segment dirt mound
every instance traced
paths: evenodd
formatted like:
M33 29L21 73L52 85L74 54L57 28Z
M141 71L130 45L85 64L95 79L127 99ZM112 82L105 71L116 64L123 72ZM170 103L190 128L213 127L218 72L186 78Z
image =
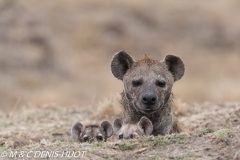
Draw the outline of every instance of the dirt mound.
M8 114L4 113L0 114L1 125L0 138L0 152L20 151L23 150L27 152L32 150L41 151L49 151L53 150L66 151L86 151L85 159L103 159L107 158L112 159L240 159L240 105L237 103L225 103L217 104L213 103L195 104L181 104L179 110L185 110L184 114L179 114L180 121L193 131L189 134L175 134L164 136L158 136L140 137L129 141L115 142L110 141L105 143L81 144L72 140L70 136L70 129L73 124L78 121L84 124L97 123L104 119L96 119L96 115L104 114L103 118L106 119L106 112L101 112L101 108L110 108L108 111L113 107L111 103L115 104L115 100L103 101L97 108L89 107L64 107L54 104L44 105L40 107L30 106L25 106L19 113L13 112ZM109 112L109 119L112 120L112 117L116 116L120 113ZM119 106L115 106L117 110Z

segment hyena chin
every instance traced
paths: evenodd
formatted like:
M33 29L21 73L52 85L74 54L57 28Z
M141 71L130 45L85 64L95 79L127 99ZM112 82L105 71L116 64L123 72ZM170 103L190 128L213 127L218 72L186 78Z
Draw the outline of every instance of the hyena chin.
M118 138L119 139L131 139L135 138L139 136L146 136L151 134L153 130L153 126L151 121L147 118L146 117L142 117L139 122L134 124L129 123L125 123L120 119L122 118L117 117L114 121L113 125L113 129L114 133Z
M167 55L163 61L159 61L151 58L145 55L143 59L136 61L124 51L120 51L119 53L115 54L112 60L111 65L111 69L114 76L119 79L123 81L124 86L124 90L122 94L122 103L124 110L122 116L122 120L126 123L136 123L144 116L148 118L152 122L153 126L153 135L163 134L162 135L174 132L180 132L184 129L177 120L173 114L172 109L173 104L172 103L173 99L172 90L173 83L178 80L184 75L185 69L184 64L180 58L176 56L172 55Z
M106 143L107 138L111 137L113 133L113 128L110 122L106 121L103 121L100 126L96 125L89 125L84 128L82 124L78 122L74 124L71 130L71 134L72 138L73 138L81 142L88 142L90 143L96 141L105 141Z

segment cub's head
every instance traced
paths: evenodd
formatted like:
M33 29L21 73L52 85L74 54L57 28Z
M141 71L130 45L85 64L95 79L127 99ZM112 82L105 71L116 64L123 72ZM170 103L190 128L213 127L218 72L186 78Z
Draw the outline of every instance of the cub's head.
M85 142L102 141L106 141L107 139L107 138L111 137L113 133L113 129L111 123L107 121L103 121L100 126L96 125L89 125L84 128L82 124L78 122L75 124L73 126L71 130L71 136L75 139L79 140L81 142Z
M130 104L135 107L135 109L146 114L150 114L159 111L168 101L171 94L173 83L178 80L184 75L185 69L184 65L182 61L179 57L172 55L167 55L164 60L160 61L150 58L147 56L140 60L136 61L124 51L120 51L119 53L115 54L112 60L111 65L111 69L114 76L119 79L123 81L124 87L124 94Z
M153 130L153 126L151 121L147 118L143 116L137 124L123 123L123 121L119 118L117 117L114 121L113 127L114 133L115 134L117 135L118 139L130 139L135 138L139 136L149 135L151 134Z

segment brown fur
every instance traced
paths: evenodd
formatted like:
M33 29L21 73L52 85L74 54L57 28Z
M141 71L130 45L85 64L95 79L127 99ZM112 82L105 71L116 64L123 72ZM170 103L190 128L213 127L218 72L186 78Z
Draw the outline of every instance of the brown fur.
M137 61L138 62L143 64L141 65L152 63L159 63L159 60L154 59L148 55L146 54L144 54L143 58Z
M73 126L71 130L71 134L73 138L81 142L85 142L102 141L106 141L108 137L112 136L113 132L113 130L112 125L107 121L103 121L100 126L98 125L88 125L84 128L82 124L78 122L74 125Z
M122 120L126 123L135 123L139 121L141 117L145 116L152 122L153 126L153 130L152 134L157 135L159 134L164 135L170 133L177 133L183 131L184 127L180 124L172 111L173 101L173 95L171 91L174 82L180 79L183 75L185 70L184 65L180 58L172 55L168 55L163 61L159 61L152 58L146 55L142 60L134 61L126 52L122 51L117 54L114 57L111 64L113 75L117 78L123 81L124 86L124 90L122 94L122 99L121 103L123 108ZM146 94L150 93L156 95L156 103L152 104L144 104L142 98Z
M119 139L130 139L135 138L139 136L149 135L151 134L153 130L153 126L151 121L147 118L146 117L142 117L138 123L124 123L121 119L117 117L114 121L113 126L114 133L118 138Z

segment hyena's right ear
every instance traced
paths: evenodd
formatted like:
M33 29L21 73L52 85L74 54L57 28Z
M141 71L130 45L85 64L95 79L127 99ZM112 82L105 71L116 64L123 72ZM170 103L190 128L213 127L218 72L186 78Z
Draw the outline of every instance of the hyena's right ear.
M111 70L114 76L119 79L122 80L123 80L123 77L127 71L132 65L134 62L134 61L131 56L129 56L125 51L121 51L117 53L116 53L113 58L111 64Z
M84 129L82 124L78 122L75 124L74 124L71 130L71 134L72 138L77 139L79 138Z
M145 135L150 135L152 133L153 129L153 124L152 123L147 117L143 116L140 120L137 125L138 126L140 130L142 130Z
M115 134L120 130L123 124L122 120L118 117L116 118L115 119L113 125L113 130Z
M113 128L111 123L107 121L103 121L101 124L101 128L104 132L106 136L107 137L111 137L113 133Z

